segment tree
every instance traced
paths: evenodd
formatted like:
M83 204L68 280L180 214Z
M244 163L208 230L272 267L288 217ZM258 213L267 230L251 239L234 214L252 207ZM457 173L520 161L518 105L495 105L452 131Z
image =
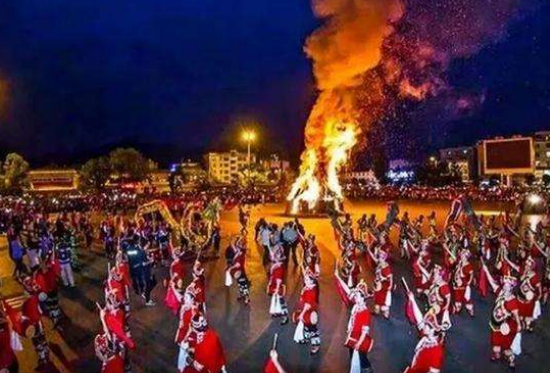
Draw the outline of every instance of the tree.
M112 172L112 168L108 157L103 156L98 158L91 159L85 163L82 167L80 171L81 182L84 187L92 189L99 191L103 190L110 177Z
M451 185L461 185L462 181L460 169L456 164L448 164L444 162L440 162L430 159L420 166L417 171L417 181L422 185L434 187L439 187Z
M7 155L2 168L3 172L2 179L2 188L9 192L20 192L22 188L26 186L28 182L27 178L27 174L29 169L29 164L23 157L16 153L11 153Z
M269 181L268 175L269 171L264 168L260 163L254 163L250 165L250 170L248 166L244 166L238 170L235 181L241 186L249 186L257 184L267 184Z
M109 160L112 170L118 178L121 178L130 181L143 181L148 177L153 167L152 162L142 155L140 152L133 148L118 148L109 153Z

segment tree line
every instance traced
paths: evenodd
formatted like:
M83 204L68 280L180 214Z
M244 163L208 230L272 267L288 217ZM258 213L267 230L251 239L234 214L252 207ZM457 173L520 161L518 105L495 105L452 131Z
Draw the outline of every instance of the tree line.
M136 149L132 148L116 148L107 155L90 159L79 168L79 177L80 185L83 189L100 191L104 189L107 183L111 180L116 180L119 182L140 182L146 180L157 167L156 163L146 157ZM0 161L0 191L4 194L15 194L19 193L29 186L28 174L30 167L29 163L20 155L16 153L11 153L6 156L5 161Z

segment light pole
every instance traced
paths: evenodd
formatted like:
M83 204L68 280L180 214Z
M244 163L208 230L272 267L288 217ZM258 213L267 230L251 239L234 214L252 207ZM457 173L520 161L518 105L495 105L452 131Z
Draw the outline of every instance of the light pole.
M247 176L248 182L250 185L251 171L251 144L256 138L256 134L253 130L249 129L246 129L242 134L242 138L247 144L247 161L248 174Z

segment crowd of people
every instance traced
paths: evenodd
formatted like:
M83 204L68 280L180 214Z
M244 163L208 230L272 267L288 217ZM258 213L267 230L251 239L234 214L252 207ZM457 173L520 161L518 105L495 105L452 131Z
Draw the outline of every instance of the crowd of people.
M346 193L349 198L357 199L361 200L365 199L372 200L405 200L428 201L449 201L454 199L457 194L466 196L469 200L477 202L497 202L512 203L516 201L518 197L530 191L544 191L548 192L548 188L541 187L509 186L486 186L468 185L460 187L455 186L441 187L433 187L414 185L407 185L397 186L387 185L383 186L371 185L351 184L346 186Z
M482 296L487 296L489 289L497 295L489 323L491 337L492 361L505 361L511 368L515 367L516 357L521 354L521 331L532 332L534 323L539 317L550 293L550 230L540 222L535 228L522 226L504 214L487 218L465 210L451 208L442 232L437 231L437 219L435 213L410 220L406 211L398 218L396 204L390 204L386 221L379 225L375 216L364 216L358 221L355 230L349 215L342 220L334 217L333 222L341 253L341 261L335 272L339 291L344 302L350 309L347 346L352 349L351 372L368 372L373 371L367 355L372 345L370 312L366 304L367 299L372 298L374 313L386 318L391 318L392 293L397 286L391 266L398 256L409 264L414 282L411 286L402 280L407 296L406 317L418 330L419 340L410 365L405 369L405 373L434 373L442 371L445 354L445 342L452 325L452 317L459 317L464 309L472 318L475 313L472 293L476 284ZM374 284L371 288L361 279L357 257L360 252L365 252L374 274ZM396 249L389 239L391 229L399 230L399 240ZM422 313L416 299L420 298L427 303L427 311Z
M307 347L311 355L317 355L322 345L320 299L321 254L315 238L296 217L279 226L263 218L251 223L249 206L235 197L201 196L162 202L185 224L185 229L175 226L157 210L130 218L127 209L117 206L114 197L109 200L112 208L101 212L98 206L108 206L105 201L90 205L80 203L48 211L49 204L18 199L1 200L0 220L7 237L10 256L15 268L13 275L21 284L27 296L21 310L15 310L2 300L0 310L0 372L19 373L16 353L22 349L21 338L30 338L36 352L39 368L50 364L48 343L43 321L48 318L56 329L63 330L63 313L59 305L59 286L71 287L75 285L73 269L78 266L78 247L90 247L98 239L110 265L103 283L104 301L97 304L101 329L94 341L96 355L101 361L103 373L126 373L132 370L131 353L136 344L132 336L131 298L140 299L149 308L157 305L151 294L159 282L156 268L168 267L168 277L162 280L165 290L163 305L179 320L174 341L179 352L177 369L179 373L226 372L226 358L220 338L208 321L205 268L206 260L222 258L220 216L210 206L218 203L227 209L238 208L239 232L223 251L225 261L224 286L237 288L238 300L244 307L251 307L250 290L251 282L247 273L247 252L252 238L261 249L268 279L266 289L270 317L283 326L293 323L295 343ZM536 227L522 226L520 221L505 214L489 217L476 215L463 196L454 201L444 223L434 214L410 218L407 211L400 212L397 202L389 203L386 220L379 222L375 215L364 215L355 223L349 215L330 214L339 256L333 275L337 291L348 313L349 322L343 344L349 351L349 373L366 373L375 371L369 357L374 341L372 314L389 320L393 316L392 298L399 284L393 271L397 261L406 263L414 282L401 281L407 300L405 314L418 333L418 342L404 373L436 373L442 371L445 355L445 346L454 318L476 315L471 293L476 290L484 297L492 290L496 298L489 322L492 361L502 361L512 368L521 352L521 336L531 331L550 295L550 227L540 223ZM298 303L291 310L286 300L289 265L298 267L302 285ZM284 360L278 355L275 341L264 369L265 373L286 373ZM375 281L367 284L361 263L365 259ZM184 262L193 262L190 282L186 279ZM102 213L103 220L94 225L93 211ZM120 197L126 207L132 197ZM393 232L399 236L395 243L389 238ZM427 306L423 313L419 301Z
M31 340L38 358L38 368L44 368L50 364L50 355L43 317L49 319L56 330L63 330L64 315L59 304L59 286L75 287L73 268L78 266L77 245L91 245L91 227L89 216L80 213L60 214L54 219L49 219L46 215L29 208L23 208L19 210L9 212L6 228L9 255L14 264L13 277L21 284L26 296L20 311L15 309L2 299L0 310L0 331L1 335L0 370L10 372L18 372L18 363L15 352L23 349L20 338L27 338Z

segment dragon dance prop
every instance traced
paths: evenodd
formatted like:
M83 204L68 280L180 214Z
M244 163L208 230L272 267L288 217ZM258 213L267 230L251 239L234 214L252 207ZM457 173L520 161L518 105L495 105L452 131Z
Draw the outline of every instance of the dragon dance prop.
M158 213L162 218L175 232L179 232L182 238L186 240L190 245L197 249L201 248L208 243L211 237L214 226L219 223L219 217L222 205L219 199L214 199L205 207L198 203L188 203L179 222L175 219L167 205L163 200L155 200L142 205L137 209L134 220L138 221L142 219L147 215Z
M139 221L146 215L155 213L159 213L171 228L176 229L180 226L179 225L172 215L165 202L158 200L154 200L140 206L139 206L135 214L135 221Z

